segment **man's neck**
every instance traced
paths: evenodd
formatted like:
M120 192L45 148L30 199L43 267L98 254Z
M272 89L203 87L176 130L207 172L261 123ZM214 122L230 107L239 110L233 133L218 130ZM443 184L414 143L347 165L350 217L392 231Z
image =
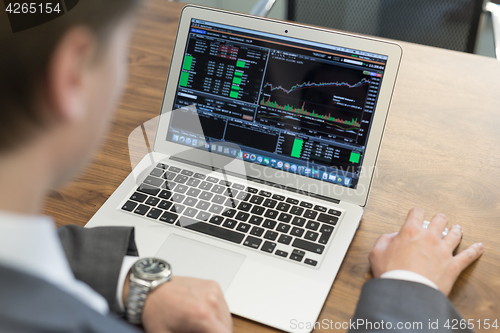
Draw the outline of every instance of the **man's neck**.
M47 156L44 156L44 152L36 147L19 148L14 152L0 154L0 210L26 214L39 214L43 206L46 193L50 188L51 180L52 176L49 171Z

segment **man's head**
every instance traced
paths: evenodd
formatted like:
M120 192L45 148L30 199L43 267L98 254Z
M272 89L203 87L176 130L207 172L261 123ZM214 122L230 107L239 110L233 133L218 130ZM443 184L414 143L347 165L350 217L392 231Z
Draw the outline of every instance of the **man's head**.
M6 12L0 13L0 94L0 157L15 154L25 150L44 147L50 156L46 156L56 168L57 179L53 179L53 185L57 185L72 176L84 163L104 134L111 115L118 101L127 76L128 41L131 33L133 13L139 0L84 0L68 13L52 21L31 29L15 33L9 28Z

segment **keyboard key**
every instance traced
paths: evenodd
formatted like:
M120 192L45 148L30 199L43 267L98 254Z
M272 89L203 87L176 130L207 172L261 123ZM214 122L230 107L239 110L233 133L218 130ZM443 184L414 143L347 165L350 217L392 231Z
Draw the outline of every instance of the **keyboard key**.
M219 181L219 179L214 177L207 177L207 181L214 183L218 183Z
M122 211L123 210L127 211L132 212L138 204L135 202L131 201L127 201L122 207Z
M158 163L156 167L162 169L166 170L168 167L168 165L162 163Z
M186 185L193 187L196 187L202 182L198 179L194 178L190 178L186 183Z
M174 204L171 209L172 212L180 213L179 214L183 212L185 208L186 207L180 204Z
M331 209L329 209L328 212L328 214L336 216L340 216L341 214L341 212L337 210Z
M221 214L223 210L223 207L219 205L215 204L214 204L210 207L209 212L216 214Z
M145 184L148 184L154 186L159 187L165 182L162 179L150 176L148 176L144 181Z
M295 205L299 204L299 200L291 198L287 198L286 201L288 203L293 204L291 205Z
M317 205L315 205L314 208L314 210L325 213L327 210L327 208L323 206Z
M305 251L300 250L296 249L295 248L292 252L292 254L297 254L295 255L303 256L305 255Z
M206 210L210 207L210 203L206 201L200 200L196 206L197 209Z
M148 196L144 194L136 192L130 197L131 200L136 201L141 203L145 201L146 200Z
M187 192L186 191L190 188L187 186L182 184L178 184L174 189L174 193L175 192L183 194Z
M199 222L192 220L193 223L190 223L184 226L187 229L192 230L222 239L239 244L242 242L245 236L244 234L229 230L210 224Z
M170 201L162 200L160 204L158 206L159 208L167 210L168 209L172 206L172 202Z
M273 252L276 246L276 243L271 242L267 241L265 241L261 248L262 251L270 253L274 253Z
M211 214L207 212L201 211L200 211L196 217L196 219L203 221L208 221L210 218Z
M252 213L256 215L262 215L265 210L265 208L260 206L254 206L251 211L251 213Z
M312 230L316 231L316 229L317 231L320 225L320 223L313 221L308 221L306 225L306 228Z
M197 197L201 192L202 191L196 188L191 188L185 193L189 196L193 197Z
M277 202L276 200L268 199L266 199L263 203L262 205L265 207L270 208L274 208L276 206Z
M198 214L198 210L194 208L190 207L188 208L184 211L184 215L190 217L194 217Z
M170 224L174 224L178 217L179 216L175 214L170 212L164 212L160 218L159 220L163 222L165 222Z
M321 213L318 218L317 220L321 222L327 223L329 224L336 225L338 221L338 217Z
M206 181L204 181L200 184L199 188L203 190L208 191L212 188L213 184L210 183Z
M249 220L248 222L255 225L259 226L262 223L263 219L262 217L258 216L252 215Z
M247 201L250 197L250 194L246 192L239 192L239 193L236 197L236 199L243 201Z
M172 172L166 171L163 176L163 178L169 181L172 181L176 176L176 174Z
M218 194L227 193L225 193L226 189L224 186L218 185L214 185L212 188L211 192Z
M303 216L308 219L315 219L318 214L316 211L310 210L306 210Z
M162 190L158 195L158 197L162 198L163 199L169 199L171 197L172 193L170 191L166 190Z
M239 226L235 229L238 231L247 233L250 229L251 225L246 223L241 222L237 225Z
M262 225L264 227L270 229L274 229L277 223L276 221L268 219L266 219Z
M154 219L157 219L163 212L162 210L154 208L150 208L152 209L148 212L147 217Z
M179 203L183 202L185 198L185 196L181 194L177 193L175 193L172 197L172 201Z
M238 212L235 217L238 220L245 222L247 221L250 215L249 213L243 212Z
M248 192L253 194L258 193L258 189L252 187L248 187L247 189L247 193Z
M253 195L250 200L250 202L255 204L259 205L264 201L264 197L256 195Z
M319 233L312 231L307 231L304 237L306 239L315 242L319 235Z
M277 228L276 230L282 232L282 233L286 233L290 230L291 226L289 225L290 224L280 223Z
M148 198L145 203L148 205L155 206L160 202L160 199L156 197L152 197L152 196Z
M300 204L301 207L310 208L314 207L313 206L311 203L304 201L302 201Z
M240 184L234 183L232 187L237 190L244 190L245 188L246 187Z
M177 173L181 171L181 169L177 167L172 166L168 169L171 171Z
M228 187L230 187L232 183L228 181L224 180L220 180L219 183L221 185Z
M204 191L204 193L203 191L199 197L199 199L209 201L213 196L213 194L209 192Z
M182 170L181 174L186 176L191 177L194 173L194 172L187 170Z
M317 261L310 259L306 259L304 262L304 263L312 266L316 266L317 265Z
M183 203L184 205L192 207L195 206L198 200L194 198L190 197L187 197L184 201Z
M238 201L231 198L229 198L225 201L224 205L227 207L235 208L237 207L239 202Z
M252 205L251 204L246 202L242 202L238 207L238 209L243 211L247 212L251 209Z
M226 209L222 214L222 216L228 217L232 218L237 212L235 209Z
M299 207L297 206L293 206L290 211L290 213L298 216L301 216L304 211L304 208Z
M195 173L193 177L198 178L196 179L200 179L202 180L206 178L206 176L200 173Z
M217 224L215 225L219 225L223 222L224 218L220 216L214 216L210 219L210 223Z
M215 195L213 199L211 201L214 203L222 205L226 201L226 197L225 197L221 195Z
M292 224L298 226L303 227L301 226L305 226L304 225L306 221L307 220L301 217L296 216L292 221Z
M284 212L288 212L289 208L291 207L291 205L283 202L282 202L278 203L278 204L276 208L279 211Z
M275 219L278 215L279 212L275 210L268 209L264 215L264 216L268 218Z
M264 233L265 229L258 227L254 226L251 231L250 234L252 234L252 235L260 237Z
M281 195L275 194L272 196L272 198L277 200L280 201L284 201L285 199L285 197Z
M292 217L292 215L285 213L281 213L278 218L278 220L282 222L289 223L291 221Z
M237 223L237 221L230 219L226 219L224 223L223 224L224 227L230 228L232 229L236 227Z
M320 229L321 236L320 237L318 241L319 243L323 244L327 244L329 239L333 232L334 228L333 226L325 225L323 225Z
M301 249L315 253L320 254L322 254L325 248L323 245L318 244L296 238L291 246Z
M275 255L279 255L278 256L286 258L288 255L288 253L284 251L280 250L276 250Z
M150 175L156 177L160 177L162 176L164 171L163 170L158 168L154 168L150 173Z
M151 195L156 196L160 191L160 189L146 184L141 184L137 190L137 191Z
M268 230L265 234L264 237L266 239L267 239L275 241L279 234L276 232Z
M282 244L289 245L291 243L292 237L287 235L282 234L282 236L281 234L278 240L279 243L284 243Z
M272 193L267 191L261 190L259 193L259 195L266 197L271 197Z
M150 207L146 205L140 204L134 211L134 213L141 215L145 215L148 211L150 208Z
M303 256L299 256L295 254L291 254L290 257L290 259L296 261L301 262L303 258Z
M245 240L243 244L243 245L256 249L258 249L262 241L262 239L257 238L250 236L248 236Z
M293 227L295 228L292 228L291 235L293 235L297 237L301 237L304 233L305 230L297 227Z

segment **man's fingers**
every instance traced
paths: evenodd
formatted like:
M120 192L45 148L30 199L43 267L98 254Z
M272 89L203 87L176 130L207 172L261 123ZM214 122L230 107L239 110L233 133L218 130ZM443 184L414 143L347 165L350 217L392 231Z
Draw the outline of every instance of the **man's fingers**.
M430 231L440 236L441 238L442 233L446 227L448 223L448 218L443 214L436 214L431 220L429 226L426 228Z
M451 228L448 233L443 239L443 240L450 252L453 252L460 243L462 238L463 232L462 228L458 225L456 225Z
M379 251L384 251L387 247L393 240L396 236L397 236L398 232L393 232L395 233L388 234L384 234L379 237L374 245L374 249L381 250Z
M411 226L415 227L422 228L423 223L425 215L425 211L422 209L417 207L410 210L402 227L401 230Z
M453 259L456 263L459 270L458 274L459 273L461 272L473 262L481 256L484 250L483 244L481 243L477 243L470 246L470 247L456 255Z

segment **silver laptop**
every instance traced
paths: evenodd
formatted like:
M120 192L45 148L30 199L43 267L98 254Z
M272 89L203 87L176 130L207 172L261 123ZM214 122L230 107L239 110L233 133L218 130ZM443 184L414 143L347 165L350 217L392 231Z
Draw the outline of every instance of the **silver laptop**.
M402 54L401 48L396 44L353 35L201 7L187 6L182 13L153 148L88 223L87 227L106 226L134 226L140 256L158 256L172 264L174 274L216 280L221 286L232 313L289 332L310 332L317 319L347 250L359 225L370 189L377 157Z

